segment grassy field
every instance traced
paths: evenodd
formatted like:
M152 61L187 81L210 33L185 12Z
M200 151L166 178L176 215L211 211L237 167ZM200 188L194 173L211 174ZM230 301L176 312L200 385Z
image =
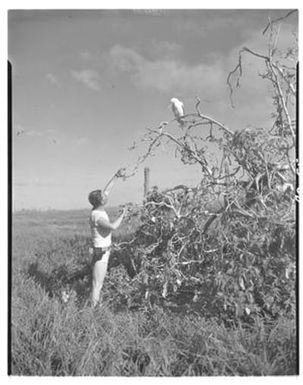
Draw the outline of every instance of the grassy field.
M88 222L89 210L76 211L18 212L13 215L12 284L12 354L11 371L13 375L79 376L196 376L239 375L243 376L278 375L296 375L296 322L280 318L266 325L261 319L256 324L249 326L226 327L212 319L207 319L197 312L173 312L164 307L158 306L151 308L130 309L121 305L121 297L132 280L121 265L111 266L104 284L102 307L92 310L89 304L90 282L89 229ZM133 230L133 223L127 223L114 238L119 239ZM62 290L73 288L71 298L66 305L61 300ZM110 216L117 215L117 209L109 209Z

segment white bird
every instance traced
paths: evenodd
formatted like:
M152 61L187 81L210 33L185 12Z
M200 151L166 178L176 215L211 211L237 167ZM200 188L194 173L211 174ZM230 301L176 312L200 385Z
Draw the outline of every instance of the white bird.
M172 98L170 101L170 102L172 106L172 110L174 114L176 119L181 125L182 127L184 124L184 120L183 122L182 117L184 117L184 103L176 98Z

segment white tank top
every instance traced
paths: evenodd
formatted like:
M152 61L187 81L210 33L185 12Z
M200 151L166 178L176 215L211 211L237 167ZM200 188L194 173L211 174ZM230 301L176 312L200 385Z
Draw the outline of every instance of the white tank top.
M111 230L109 229L103 228L102 226L98 226L97 222L101 218L108 220L109 220L107 213L103 210L92 210L91 213L90 219L90 223L92 238L93 246L96 247L109 247L111 244Z

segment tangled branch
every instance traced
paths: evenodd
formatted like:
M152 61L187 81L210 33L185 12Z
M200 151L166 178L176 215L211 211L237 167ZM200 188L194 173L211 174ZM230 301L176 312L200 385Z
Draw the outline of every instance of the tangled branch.
M296 91L295 84L290 80L295 78L296 66L292 68L280 65L279 60L274 58L277 49L270 49L268 55L257 52L247 47L243 47L239 52L237 64L233 70L229 72L227 79L227 83L229 90L230 100L233 107L234 107L233 98L234 88L231 80L236 76L236 87L238 88L240 84L240 79L243 75L243 62L242 58L243 54L249 54L259 59L265 63L268 72L260 76L267 78L271 83L276 96L275 102L278 104L277 115L274 126L282 126L283 132L286 136L288 129L292 140L292 146L295 147L296 137L294 127L294 123L295 119L292 119L290 114L288 105L291 97L296 98ZM270 22L264 31L264 34L270 27L272 32L270 38L274 39L274 34L272 30L274 24L286 18L296 11L291 11L283 17ZM274 47L277 46L275 42Z
M296 10L292 10L290 11L285 15L281 17L274 20L269 20L269 22L266 27L263 31L262 33L263 35L267 32L270 27L271 29L273 25L284 20L290 16L290 15L299 11Z

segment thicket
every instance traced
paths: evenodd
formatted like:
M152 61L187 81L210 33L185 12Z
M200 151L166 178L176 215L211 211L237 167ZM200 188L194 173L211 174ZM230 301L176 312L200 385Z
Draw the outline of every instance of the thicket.
M145 146L134 170L125 177L130 177L147 158L154 155L162 142L174 145L177 160L187 165L199 165L201 169L201 182L194 189L183 186L161 192L155 187L148 195L141 210L132 212L131 216L140 216L141 224L131 239L118 245L122 254L130 255L135 277L130 294L131 301L150 305L182 296L186 292L191 294L191 300L198 305L205 316L215 316L220 320L235 322L240 319L250 321L259 316L271 319L282 315L294 320L296 312L296 179L298 171L296 148L296 92L297 42L294 37L294 45L286 50L279 51L277 44L282 19L270 22L264 32L268 37L268 53L258 53L246 47L240 50L237 65L228 75L227 83L232 101L245 71L244 56L248 55L261 62L265 70L259 75L270 85L273 103L273 124L271 129L250 127L235 131L200 111L200 100L197 96L195 111L184 116L180 137L175 136L166 130L170 123L161 122L159 129L148 129L145 136L132 147ZM218 148L216 162L209 156L209 144Z

